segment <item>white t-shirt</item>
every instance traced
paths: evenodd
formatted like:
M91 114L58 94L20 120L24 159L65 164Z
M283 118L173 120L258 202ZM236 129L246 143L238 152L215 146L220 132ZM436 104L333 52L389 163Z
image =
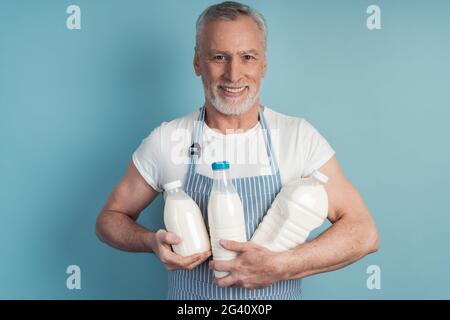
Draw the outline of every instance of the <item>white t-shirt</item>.
M171 181L180 180L183 184L190 163L189 148L192 143L194 124L197 120L200 110L198 108L195 112L169 122L164 122L152 131L149 136L144 139L132 157L134 165L149 185L159 192L163 192L163 185ZM335 153L331 146L311 124L302 118L288 116L264 107L263 112L271 134L273 150L277 160L280 171L282 185L296 178L307 176L327 162ZM237 178L272 174L260 121L254 127L246 131L221 133L208 127L205 122L200 143L201 151L197 166L197 173L212 178L211 163L219 161L228 161L230 165L230 178Z

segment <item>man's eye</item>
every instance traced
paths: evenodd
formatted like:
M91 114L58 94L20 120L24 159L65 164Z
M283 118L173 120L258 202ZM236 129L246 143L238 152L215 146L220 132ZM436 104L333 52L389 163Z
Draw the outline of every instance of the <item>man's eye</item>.
M217 55L213 57L214 60L222 62L223 61L225 61L225 56L219 55Z
M244 55L244 59L247 60L251 60L255 59L255 57L251 55Z

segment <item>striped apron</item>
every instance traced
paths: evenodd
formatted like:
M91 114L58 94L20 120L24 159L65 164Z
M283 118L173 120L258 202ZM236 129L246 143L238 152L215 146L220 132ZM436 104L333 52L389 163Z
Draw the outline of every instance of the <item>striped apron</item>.
M219 288L213 281L213 270L208 269L208 260L192 270L177 270L168 272L168 300L198 300L211 299L215 300L232 299L259 299L290 300L301 299L300 292L301 279L277 281L266 288L256 289L234 288ZM278 165L272 148L271 137L263 112L259 111L259 118L272 171L272 175L266 175L231 179L233 184L237 190L243 205L245 220L247 241L251 238L256 228L269 208L282 186ZM208 226L208 218L207 209L209 197L213 182L212 178L201 175L196 172L197 163L199 155L195 153L191 156L191 160L185 181L184 190L200 207L206 226ZM201 143L205 115L205 107L202 107L194 128L193 143Z

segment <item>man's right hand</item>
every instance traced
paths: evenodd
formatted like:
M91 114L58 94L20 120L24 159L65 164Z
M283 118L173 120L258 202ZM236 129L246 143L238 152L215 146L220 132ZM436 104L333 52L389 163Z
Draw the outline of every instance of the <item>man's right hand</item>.
M158 256L160 260L165 266L167 270L172 271L179 269L185 269L192 270L203 262L211 255L211 251L208 251L184 257L173 252L171 246L171 245L175 245L181 242L181 240L176 234L160 229L155 234L154 240L152 243L152 250L154 254Z

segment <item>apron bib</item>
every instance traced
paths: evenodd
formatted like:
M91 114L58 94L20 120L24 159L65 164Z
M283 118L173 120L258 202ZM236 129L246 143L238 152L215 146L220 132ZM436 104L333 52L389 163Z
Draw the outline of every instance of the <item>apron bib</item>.
M231 288L220 288L213 282L214 272L208 268L209 259L192 270L182 270L168 271L168 300L200 300L211 299L215 300L232 299L256 299L289 300L301 299L300 292L301 279L278 281L265 288L259 289ZM265 175L231 179L239 195L243 205L245 219L247 240L249 240L282 187L279 169L272 147L271 138L263 112L259 111L259 118L272 171L272 175ZM198 174L196 170L199 154L193 152L184 185L184 190L198 205L201 211L208 230L208 219L207 208L210 193L214 179ZM193 136L193 144L199 144L202 136L205 116L205 107L203 107L195 124Z

